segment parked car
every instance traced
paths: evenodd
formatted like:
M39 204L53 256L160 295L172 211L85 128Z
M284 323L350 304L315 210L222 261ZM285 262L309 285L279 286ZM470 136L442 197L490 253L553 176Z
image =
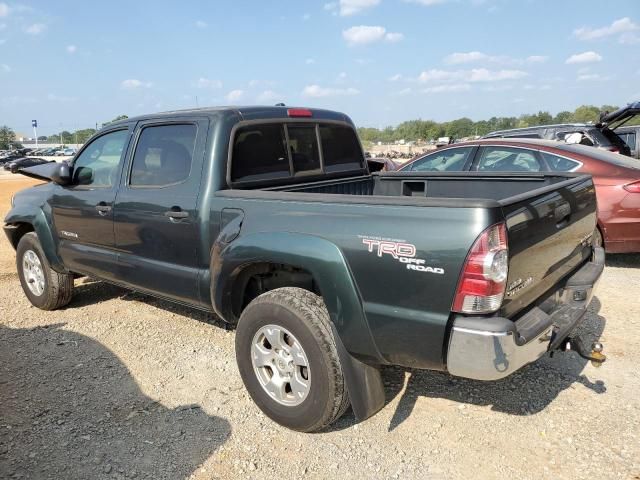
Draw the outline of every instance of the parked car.
M71 148L65 148L60 150L55 153L55 156L71 156L75 155L76 151L75 149Z
M625 142L630 149L630 156L637 159L640 159L640 125L636 125L634 126L629 126L619 127L615 129L615 133Z
M398 169L398 164L391 159L387 158L370 157L366 159L370 172L385 171L394 171Z
M4 169L15 173L21 168L25 168L43 164L53 162L53 160L47 160L35 157L27 157L9 161L4 164Z
M598 227L594 233L595 244L603 246L608 253L640 252L640 162L617 154L581 145L572 145L556 142L528 139L488 139L459 144L432 152L405 165L399 170L420 172L439 171L518 172L581 172L593 175L598 201Z
M564 141L570 134L579 133L582 135L582 144L621 154L628 156L630 155L630 148L613 131L606 127L602 127L595 124L579 123L562 124L538 126L506 130L496 131L490 133L481 138L487 139L494 138L519 138L542 139Z
M2 164L24 157L22 154L16 151L10 151L6 153L1 155L0 156L0 164Z
M344 114L323 110L280 107L236 107L168 112L114 122L104 127L85 144L71 164L48 164L19 171L52 182L16 193L3 227L16 252L18 275L25 295L34 306L44 310L58 309L71 301L74 275L85 275L215 313L235 327L236 359L245 387L258 406L273 420L293 430L318 431L340 417L350 403L357 418L367 418L386 403L379 365L390 364L441 371L482 381L503 378L551 351L570 348L593 362L603 362L599 346L592 351L570 336L582 319L604 267L604 251L590 243L596 220L596 200L591 176L573 173L447 175L391 172L370 174L352 121Z

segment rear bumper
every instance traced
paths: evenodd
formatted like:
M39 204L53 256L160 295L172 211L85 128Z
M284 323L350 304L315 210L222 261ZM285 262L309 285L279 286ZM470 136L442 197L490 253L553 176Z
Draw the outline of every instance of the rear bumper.
M469 317L459 316L454 319L447 354L447 369L452 375L480 380L495 380L503 378L541 357L548 351L557 349L582 319L604 268L604 249L595 247L593 260L587 263L561 284L557 290L515 322L506 318L498 317Z

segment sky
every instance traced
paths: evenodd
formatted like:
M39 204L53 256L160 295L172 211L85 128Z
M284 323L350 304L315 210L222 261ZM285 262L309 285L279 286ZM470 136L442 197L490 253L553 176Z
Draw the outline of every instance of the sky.
M346 112L358 126L383 127L418 118L445 121L465 116L475 120L548 110L553 114L585 104L623 104L640 99L640 1L556 0L331 0L320 1L280 0L190 1L36 1L16 3L0 1L0 125L7 124L18 132L31 135L31 119L38 119L40 135L95 126L122 114L130 115L202 106L286 103L290 105L328 108Z

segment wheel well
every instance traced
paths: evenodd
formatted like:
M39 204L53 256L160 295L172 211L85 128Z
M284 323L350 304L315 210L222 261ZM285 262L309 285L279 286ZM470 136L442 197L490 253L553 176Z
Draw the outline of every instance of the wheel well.
M299 287L320 295L319 288L311 273L302 268L284 264L260 263L248 266L238 275L234 283L232 301L232 308L235 322L239 317L245 307L255 298L268 291L284 287Z
M33 226L28 223L17 223L12 225L14 228L12 232L10 237L10 241L14 249L16 249L20 240L26 233L33 232L34 230Z

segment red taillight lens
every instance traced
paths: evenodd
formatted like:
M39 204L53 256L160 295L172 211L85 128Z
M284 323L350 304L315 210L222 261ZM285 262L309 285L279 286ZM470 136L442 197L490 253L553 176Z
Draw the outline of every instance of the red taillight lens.
M632 193L640 193L640 181L638 181L623 186L623 187L627 192Z
M289 117L312 117L312 111L308 109L298 108L287 109L287 113Z
M454 300L452 310L456 312L474 314L495 312L500 308L504 295L508 271L508 253L506 225L501 223L492 226L482 232L473 245L468 255L463 268Z

